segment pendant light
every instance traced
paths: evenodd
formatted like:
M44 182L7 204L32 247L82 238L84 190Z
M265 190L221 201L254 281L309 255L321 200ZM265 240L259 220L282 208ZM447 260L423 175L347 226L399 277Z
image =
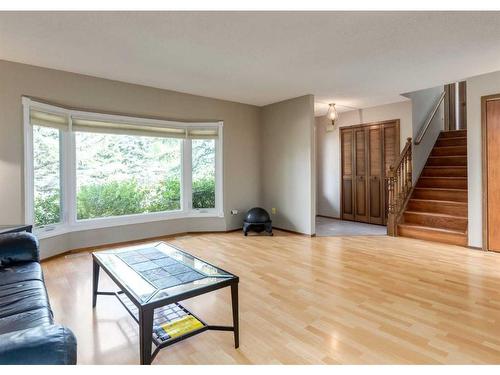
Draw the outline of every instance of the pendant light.
M330 103L332 104L329 104L328 112L327 112L326 116L330 121L331 119L331 125L327 125L326 130L328 132L330 132L334 130L334 126L336 121L337 121L339 116L337 111L335 107L335 103Z

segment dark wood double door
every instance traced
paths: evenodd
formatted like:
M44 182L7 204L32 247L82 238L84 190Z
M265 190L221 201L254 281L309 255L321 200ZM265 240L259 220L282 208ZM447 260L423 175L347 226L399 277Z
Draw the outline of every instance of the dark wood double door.
M387 188L385 180L390 166L399 154L400 150L399 131L399 120L358 125L350 127L340 128L341 160L341 216L342 220L348 220L385 225L387 220Z

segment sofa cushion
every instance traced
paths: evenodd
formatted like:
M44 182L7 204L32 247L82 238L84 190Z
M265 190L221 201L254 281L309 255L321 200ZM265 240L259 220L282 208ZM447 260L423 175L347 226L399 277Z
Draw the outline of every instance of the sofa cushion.
M16 283L23 281L32 280L36 280L43 281L42 270L40 264L36 262L28 262L9 267L0 267L0 286Z
M77 360L77 345L75 336L69 329L58 325L46 325L0 335L0 365L39 365L44 364L57 365L61 364L72 365L76 364Z
M38 262L39 260L39 243L36 237L31 233L21 232L19 233L14 233L0 234L0 266L3 267L14 265L20 263L33 261Z
M43 282L39 280L27 280L0 286L0 318L33 310L43 308L51 309Z
M52 313L48 307L41 308L27 311L17 314L6 316L0 319L0 335L7 333L36 327L41 326L49 325L53 324L53 320Z

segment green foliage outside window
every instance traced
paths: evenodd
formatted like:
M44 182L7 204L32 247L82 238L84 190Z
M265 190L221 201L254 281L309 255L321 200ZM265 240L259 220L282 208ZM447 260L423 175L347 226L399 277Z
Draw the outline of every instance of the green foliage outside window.
M193 199L192 204L195 209L207 208L211 208L215 207L215 178L204 178L193 181L192 194Z
M76 133L77 157L77 188L76 207L78 220L157 212L181 210L181 145L179 140L173 139L85 133ZM34 211L35 225L39 227L61 222L59 142L59 131L53 129L34 127L35 192ZM196 209L215 208L215 142L211 140L193 140L192 171L192 207Z
M46 195L42 198L36 197L34 204L34 220L37 226L43 226L59 222L60 220L60 198L58 193L53 195Z
M148 205L148 212L160 212L165 211L180 210L181 206L180 199L180 181L177 179L169 179L169 180L161 182L152 195L152 196Z
M140 188L134 179L129 181L114 181L104 184L95 184L81 187L77 195L77 216L78 220L85 219L142 213L142 206L146 195L146 191Z
M180 198L180 181L176 179L171 179L161 183L155 190L149 190L142 188L135 180L123 181L114 181L103 184L97 184L81 187L77 196L77 218L80 220L103 217L109 217L150 212L157 212L179 210L181 205ZM57 222L60 216L59 203L59 195L51 195L35 201L35 216L37 225L41 226ZM215 181L211 178L205 178L193 182L193 208L215 207Z

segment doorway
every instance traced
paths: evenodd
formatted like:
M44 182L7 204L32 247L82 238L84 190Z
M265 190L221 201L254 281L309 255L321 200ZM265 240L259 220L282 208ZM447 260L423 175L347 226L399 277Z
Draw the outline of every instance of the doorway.
M444 127L445 131L462 130L467 129L467 114L466 91L466 80L445 85L444 90L446 94L444 100Z
M483 249L500 252L500 232L498 229L500 226L500 149L498 146L500 143L500 94L486 96L481 98L482 110L482 157L483 169L482 173L483 177Z
M358 222L337 219L318 215L316 218L316 237L357 236L387 235L386 226L369 224Z

